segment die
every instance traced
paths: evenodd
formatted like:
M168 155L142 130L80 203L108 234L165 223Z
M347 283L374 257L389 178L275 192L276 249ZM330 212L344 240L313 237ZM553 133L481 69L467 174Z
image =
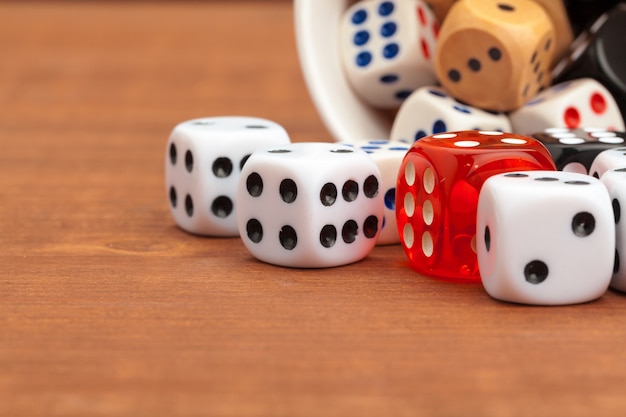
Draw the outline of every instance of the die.
M530 134L550 128L566 127L572 129L588 127L624 131L624 122L617 103L609 91L599 82L591 78L584 78L555 85L543 91L522 107L509 115L513 131L520 134Z
M589 174L596 178L601 178L606 172L626 167L626 147L623 146L605 150L599 153L594 159L589 170ZM614 137L621 139L621 144L624 144L625 133L621 133L620 136ZM610 132L615 134L617 132Z
M571 46L568 55L563 58L555 68L553 72L556 82L560 82L587 77L595 79L604 85L616 100L622 114L626 114L626 61L624 57L624 39L626 39L626 3L622 2L618 4L609 11L599 16L596 21L592 23L588 29L581 34Z
M380 232L383 214L383 195L379 190L381 179L379 170L373 160L364 152L352 147L337 144L309 142L270 148L254 152L248 160L242 171L237 187L238 208L237 213L238 227L244 244L250 253L259 260L280 266L306 268L320 268L344 265L363 259L374 247Z
M387 1L373 0L365 0L354 4L345 12L340 29L341 36L340 49L345 75L357 96L372 107L381 108L397 108L414 89L424 85L434 84L436 80L432 59L435 49L438 23L434 15L425 4L418 0Z
M422 274L446 279L476 281L479 277L475 246L476 234L476 211L480 189L486 178L499 173L520 170L546 170L555 169L551 156L543 145L534 139L518 135L499 132L466 131L440 134L425 137L414 143L404 158L398 174L396 201L396 214L401 243L414 269Z
M533 0L542 6L548 15L555 29L555 53L553 58L553 62L562 58L567 52L571 43L573 42L573 31L570 22L566 6L562 0ZM431 8L435 14L439 22L443 22L449 10L457 0L426 0L426 2Z
M623 292L626 292L626 264L624 256L626 252L626 220L622 222L622 212L621 207L626 204L626 168L611 169L601 176L600 180L607 189L611 200L613 211L615 227L615 254L610 287Z
M598 157L601 152L619 147L624 146L625 142L624 134L600 128L568 129L569 128L549 128L544 131L533 134L532 137L540 141L549 151L555 163L557 169L562 171L573 172L584 174L592 174L594 169L597 171L597 168L592 169L593 162Z
M511 0L504 2L497 0L464 0L453 5L441 26L435 56L435 71L443 87L458 100L479 108L501 112L514 110L533 97L540 88L549 85L552 77L549 70L554 52L554 29L550 18L541 6L530 0Z
M489 295L500 300L518 303L542 305L557 305L581 303L597 299L605 293L610 283L614 261L615 243L615 233L611 201L607 189L599 180L583 174L557 171L525 171L494 175L485 182L480 192L477 213L477 250L479 267L482 284Z
M249 155L255 150L264 147L291 143L286 130L273 121L252 117L225 116L195 119L179 123L172 131L166 146L165 165L166 190L171 213L179 227L188 232L201 235L218 236L238 236L238 230L235 212L235 191L240 171Z
M359 145L345 144L348 146L354 146L359 148L368 154L376 164L379 169L381 177L380 189L383 194L384 211L381 229L378 239L377 244L382 245L395 244L399 243L399 239L396 221L396 187L398 172L403 159L411 145L408 143L399 141L375 140L370 140Z
M415 141L425 136L452 131L477 130L489 130L510 131L511 127L507 115L500 113L488 112L459 102L452 97L442 88L433 86L418 88L401 106L396 115L391 130L390 137L391 141Z

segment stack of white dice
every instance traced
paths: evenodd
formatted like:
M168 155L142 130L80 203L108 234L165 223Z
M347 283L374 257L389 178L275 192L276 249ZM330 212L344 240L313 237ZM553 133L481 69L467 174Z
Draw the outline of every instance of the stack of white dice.
M177 224L186 232L209 236L241 236L245 245L254 256L263 261L284 266L314 268L336 266L354 262L364 258L376 244L398 243L395 221L395 175L408 145L387 146L387 141L373 142L361 149L355 146L327 143L292 143L284 128L272 121L250 117L213 117L186 121L174 127L166 147L165 168L166 186L170 209Z

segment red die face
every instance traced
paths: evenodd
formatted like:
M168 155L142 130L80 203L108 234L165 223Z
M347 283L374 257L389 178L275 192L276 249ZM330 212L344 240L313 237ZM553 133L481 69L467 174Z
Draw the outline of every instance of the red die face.
M401 243L413 267L419 272L427 275L454 280L479 280L475 241L478 196L484 181L492 175L510 171L531 170L556 170L555 165L547 149L537 140L523 136L499 132L465 131L428 136L415 142L404 158L398 174L396 201L396 214Z

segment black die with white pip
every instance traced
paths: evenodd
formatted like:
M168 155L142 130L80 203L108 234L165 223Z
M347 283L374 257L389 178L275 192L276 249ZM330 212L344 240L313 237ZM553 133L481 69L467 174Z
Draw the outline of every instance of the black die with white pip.
M250 117L227 116L191 120L180 123L172 131L166 146L165 165L166 190L171 212L179 227L190 233L211 236L238 236L238 230L235 212L235 192L240 172L250 154L259 148L290 143L290 138L284 128L274 122L265 119Z
M584 174L591 174L596 171L591 169L593 163L597 156L603 151L617 148L626 145L626 135L621 132L610 131L603 128L586 128L580 129L558 128L549 128L543 131L533 134L532 137L540 141L549 151L553 159L558 170L573 172Z

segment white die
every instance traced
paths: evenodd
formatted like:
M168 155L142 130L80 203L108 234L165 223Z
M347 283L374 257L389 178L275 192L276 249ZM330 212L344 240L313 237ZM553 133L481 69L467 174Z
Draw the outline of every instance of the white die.
M594 158L589 171L589 174L597 178L601 178L608 171L626 167L626 147L617 147L619 148L610 149L602 151Z
M599 82L590 78L582 78L572 81L564 82L553 86L541 92L520 108L510 113L510 119L514 132L527 135L543 131L549 128L565 127L572 129L587 127L624 131L624 121L617 104L610 92Z
M238 230L235 212L235 192L240 171L248 156L258 148L291 143L288 134L282 127L274 122L260 118L231 116L195 119L180 123L173 129L167 143L165 159L165 169L166 189L171 212L178 226L189 233L214 236L238 236Z
M459 102L449 95L443 88L432 86L418 88L401 106L395 117L390 136L391 141L400 140L414 141L433 134L455 131L476 130L488 130L510 132L511 126L507 116L503 113L488 112Z
M559 305L586 302L601 297L607 290L613 269L615 245L615 232L611 202L606 188L599 180L583 174L558 171L525 171L494 175L486 180L480 192L477 213L477 250L479 270L484 289L494 298L511 302L544 305Z
M374 107L385 108L397 108L412 91L421 86L436 84L436 77L432 60L435 48L438 25L436 18L426 4L418 0L384 1L378 0L365 0L354 4L344 13L340 28L340 51L346 77L356 94L365 102Z
M410 144L398 141L394 142L385 140L372 140L359 145L345 144L349 146L355 146L366 152L371 157L378 167L381 175L381 180L380 189L383 194L384 212L382 227L377 243L378 245L395 244L400 242L397 226L395 209L396 205L396 189L398 172L404 157L410 148Z
M309 142L261 150L253 153L244 167L237 188L238 209L237 214L239 230L244 244L251 254L261 261L288 267L317 268L343 265L363 259L375 246L381 227L383 215L383 194L379 191L380 173L375 163L364 152L345 145Z

